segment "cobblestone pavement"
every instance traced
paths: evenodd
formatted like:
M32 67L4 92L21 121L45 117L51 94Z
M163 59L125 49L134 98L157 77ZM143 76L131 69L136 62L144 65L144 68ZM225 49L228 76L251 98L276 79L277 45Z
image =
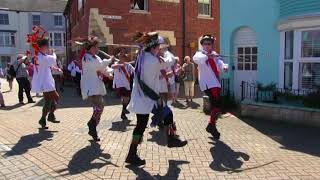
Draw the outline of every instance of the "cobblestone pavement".
M86 124L91 114L91 107L74 95L74 91L69 88L64 92L56 115L61 124L49 124L49 131L39 131L38 121L41 113L41 98L35 97L37 104L29 104L22 106L17 105L17 87L15 83L15 91L3 93L8 107L0 110L0 179L122 179L272 179L320 179L320 131L316 129L247 119L242 120L231 114L225 114L219 121L218 125L222 135L221 140L217 142L213 141L205 130L208 117L200 111L200 99L190 107L186 107L182 100L178 108L174 108L174 114L178 129L178 133L184 138L188 140L188 145L182 148L174 148L170 149L164 146L162 133L155 129L149 127L145 133L144 141L139 150L140 156L146 159L147 164L140 168L128 166L124 163L131 139L131 134L135 124L135 117L130 114L130 121L122 121L119 117L121 107L117 98L106 97L106 107L99 128L101 142L97 143L89 142L90 138L87 134ZM2 79L2 92L8 90L7 85Z

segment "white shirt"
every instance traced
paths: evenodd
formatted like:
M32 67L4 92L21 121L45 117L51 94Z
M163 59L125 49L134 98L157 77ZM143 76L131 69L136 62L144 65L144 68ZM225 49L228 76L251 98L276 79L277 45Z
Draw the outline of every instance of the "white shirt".
M113 82L113 88L121 88L123 87L127 89L127 90L131 90L130 85L130 80L127 79L125 74L119 66L124 66L126 70L129 75L129 76L134 73L134 67L130 64L119 65L115 64L113 67L112 65L114 77Z
M52 76L51 69L51 67L56 65L56 54L50 55L39 53L38 58L38 64L40 65L34 65L34 71L32 81L32 87L31 91L35 93L38 93L55 91L55 82Z
M106 91L105 86L102 80L100 80L97 74L97 71L106 72L108 67L107 67L111 62L111 60L106 60L108 59L101 60L101 59L97 54L94 58L91 54L86 53L83 58L82 61L82 67L81 86L81 90L83 99L87 99L89 95L90 96L97 95L102 95L102 96L106 94Z
M77 73L81 73L81 71L79 67L73 62L75 61L72 61L68 66L68 71L70 71L72 77L76 77L76 73L79 72Z
M150 114L155 105L156 107L157 102L151 99L146 95L143 92L138 82L137 76L134 77L133 91L132 89L131 99L127 109L131 112L135 113L136 114ZM151 88L155 92L159 95L159 87L160 81L159 83L160 69L160 63L157 57L153 56L151 53L147 52L146 51L144 59L144 63L142 64L144 72L143 73L141 78L147 86Z
M170 51L166 50L163 57L164 61L165 62L161 63L161 70L165 70L167 73L172 71L172 66L174 66L175 62L176 61L174 56ZM174 80L175 78L174 76L170 77L168 77L168 82L167 81L165 77L160 73L160 92L163 93L168 93L168 83L171 84L174 84Z
M193 60L197 65L198 63L199 77L199 82L200 88L203 92L204 91L211 88L217 87L221 88L221 85L218 78L217 78L215 74L211 68L210 64L207 63L208 57L205 53L207 52L203 51L199 51L193 56ZM219 73L223 70L224 66L224 64L222 60L218 58L215 58L215 62L217 66Z

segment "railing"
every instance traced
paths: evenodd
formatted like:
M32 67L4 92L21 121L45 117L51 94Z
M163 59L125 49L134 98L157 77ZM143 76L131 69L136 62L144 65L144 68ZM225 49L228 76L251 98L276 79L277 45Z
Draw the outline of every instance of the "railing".
M242 80L241 87L241 101L247 99L255 101L261 101L272 102L277 101L278 96L280 95L286 97L297 97L295 98L306 96L310 94L311 93L317 92L317 90L313 90L313 89L308 90L302 89L304 90L298 89L295 90L293 89L273 88L271 89L261 89L255 84L250 83L243 81Z
M230 95L230 79L228 79L224 78L226 79L222 79L220 80L221 86L221 94L222 96L226 96Z

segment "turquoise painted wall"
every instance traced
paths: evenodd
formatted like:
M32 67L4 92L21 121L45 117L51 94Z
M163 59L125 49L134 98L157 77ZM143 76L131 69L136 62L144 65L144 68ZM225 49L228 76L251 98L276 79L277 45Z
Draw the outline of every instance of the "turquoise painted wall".
M294 16L307 14L318 13L320 12L320 0L279 0L280 6L280 17L282 18L286 18L290 16Z
M257 78L259 82L266 84L272 82L278 82L279 76L279 64L280 34L277 29L277 23L279 19L279 0L220 0L220 42L221 54L234 54L233 49L233 35L239 28L245 26L249 27L255 31L257 36L257 42L259 54L258 57L258 73ZM233 71L229 71L228 75L233 83ZM231 59L230 66L231 68L233 59Z

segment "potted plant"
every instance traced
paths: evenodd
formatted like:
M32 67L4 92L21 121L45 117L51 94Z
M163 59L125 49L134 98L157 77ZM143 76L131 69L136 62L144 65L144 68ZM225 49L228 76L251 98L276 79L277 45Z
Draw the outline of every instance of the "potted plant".
M261 84L263 83L258 83L257 86L257 99L258 101L267 102L273 102L277 99L275 99L275 94L277 87L276 88L276 83L272 82L272 83L265 85Z

